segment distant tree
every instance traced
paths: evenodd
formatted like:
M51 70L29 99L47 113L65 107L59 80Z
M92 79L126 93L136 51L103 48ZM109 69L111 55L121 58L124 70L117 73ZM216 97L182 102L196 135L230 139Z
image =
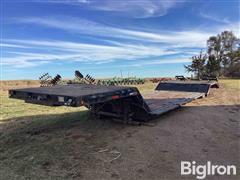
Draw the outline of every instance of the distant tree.
M185 65L185 69L189 72L194 72L197 78L201 79L200 78L205 75L214 76L220 76L222 75L232 77L240 77L240 39L239 39L230 31L225 31L215 36L211 36L207 41L207 55L205 54L201 51L199 55L197 56L193 56L192 59L192 63L189 65Z
M226 68L225 70L225 74L223 75L230 77L240 77L240 49L237 50L227 54L228 57L230 62Z
M207 57L208 56L201 51L199 55L195 56L192 57L191 60L192 58L192 62L191 64L186 66L186 65L184 66L187 72L193 72L198 79L202 78L202 77L205 73L205 64Z
M207 52L209 56L214 56L217 61L218 58L219 60L222 54L221 49L221 38L218 34L217 36L211 36L207 41L207 48L208 48Z
M221 69L220 62L219 60L216 60L215 56L211 55L208 57L208 60L206 64L206 70L205 74L206 73L205 75L212 76L216 76L217 78L220 74Z
M221 68L218 69L218 74L221 75L221 74L226 75L231 68L230 67L232 66L233 60L234 57L232 55L234 54L236 42L240 41L239 40L231 31L225 31L216 36L212 36L207 40L208 56L211 57L212 64L216 64L220 63ZM212 62L215 60L217 62Z

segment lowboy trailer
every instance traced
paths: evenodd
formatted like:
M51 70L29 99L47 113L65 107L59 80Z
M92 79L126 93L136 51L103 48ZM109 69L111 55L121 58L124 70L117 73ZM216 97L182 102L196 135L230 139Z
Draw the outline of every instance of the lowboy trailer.
M46 87L31 88L17 89L9 90L9 97L12 98L21 99L28 103L38 104L52 106L70 106L75 107L84 106L90 109L91 114L99 118L103 117L109 117L120 120L125 123L136 122L145 122L157 117L165 113L180 107L185 104L190 102L195 99L201 98L208 95L210 87L218 87L217 83L208 81L204 82L168 81L170 82L160 82L154 91L150 93L141 95L141 94L136 87L120 86L108 86L89 84L76 84L58 85Z

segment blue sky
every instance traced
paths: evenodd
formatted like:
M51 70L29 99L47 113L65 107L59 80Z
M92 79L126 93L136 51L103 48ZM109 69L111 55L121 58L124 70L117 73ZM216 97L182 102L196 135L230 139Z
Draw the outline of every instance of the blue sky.
M200 50L206 48L206 41L209 36L217 34L225 30L232 30L239 38L239 25L240 21L239 6L239 1L186 1L134 0L44 0L1 0L1 32L2 36L1 43L1 79L36 79L45 72L49 72L53 76L57 73L61 74L64 78L72 78L75 70L79 70L85 74L88 73L95 77L103 77L120 76L120 71L125 76L153 77L154 76L173 76L179 74L186 74L183 65L190 63L190 57L199 53Z

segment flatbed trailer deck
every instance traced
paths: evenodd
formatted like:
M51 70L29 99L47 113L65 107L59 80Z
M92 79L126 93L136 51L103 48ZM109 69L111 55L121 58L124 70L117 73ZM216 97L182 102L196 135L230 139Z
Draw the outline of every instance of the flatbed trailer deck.
M85 105L89 105L99 103L118 98L128 97L138 92L137 88L133 87L108 86L87 84L70 84L66 85L60 85L45 87L30 88L18 89L9 90L10 98L14 98L26 100L24 101L29 102L40 104L54 106L58 106L63 105L76 107Z
M145 94L142 96L136 87L120 86L108 86L88 84L79 84L59 85L48 87L17 89L9 90L9 94L10 98L21 99L28 103L47 105L52 106L74 106L72 107L84 106L90 109L91 114L97 117L106 116L118 119L120 119L125 122L136 121L147 121L160 115L180 107L185 104L190 102L195 99L201 98L205 96L209 93L209 89L212 85L208 82L202 83L185 83L173 82L163 82L158 84L155 91Z

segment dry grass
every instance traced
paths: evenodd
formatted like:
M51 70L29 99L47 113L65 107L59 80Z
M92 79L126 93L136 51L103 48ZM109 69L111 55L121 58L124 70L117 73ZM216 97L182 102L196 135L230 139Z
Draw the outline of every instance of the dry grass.
M38 80L12 80L10 81L0 81L1 87L1 91L7 91L9 89L19 88L30 87L38 87L40 84Z
M231 89L240 90L240 80L238 79L222 79L224 80L220 80L221 85L225 86L226 88Z

